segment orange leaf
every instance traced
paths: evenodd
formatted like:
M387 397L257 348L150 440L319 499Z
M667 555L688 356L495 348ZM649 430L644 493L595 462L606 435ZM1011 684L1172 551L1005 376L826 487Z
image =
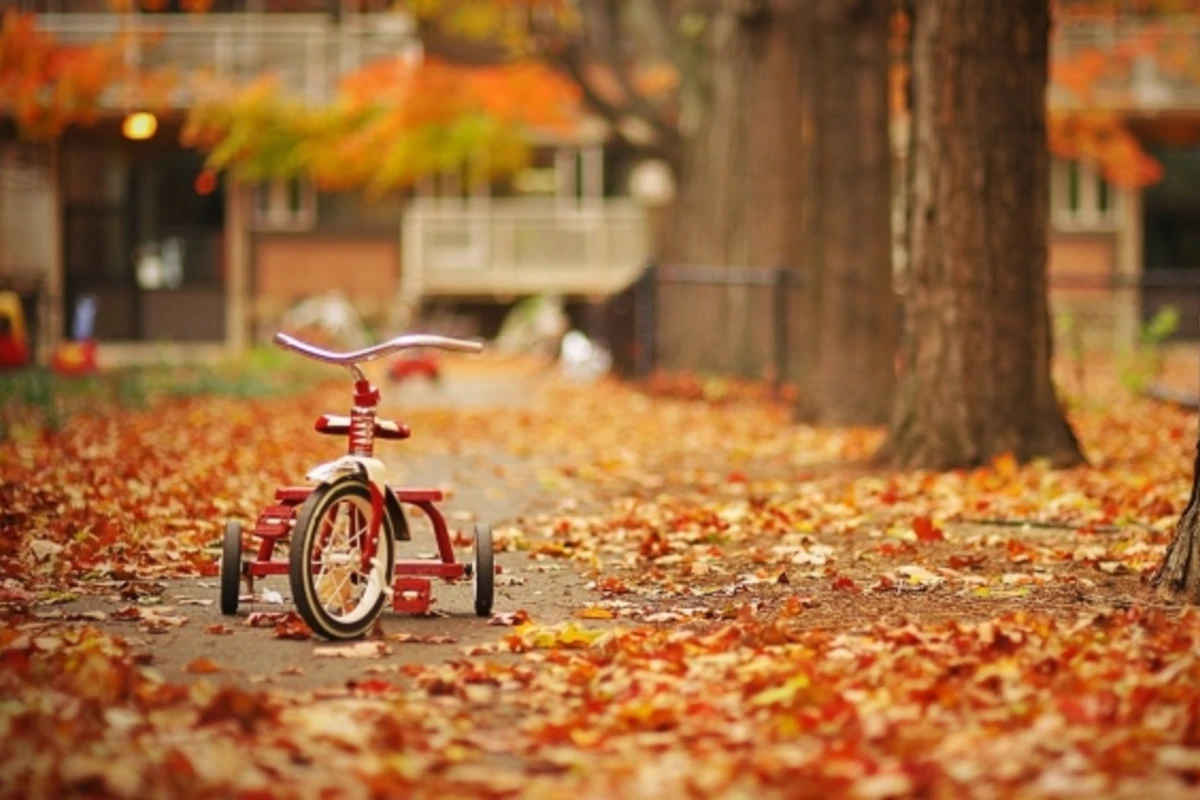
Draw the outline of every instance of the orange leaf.
M192 674L211 674L225 671L226 670L209 659L205 657L199 657L187 664L184 668L184 672Z
M615 616L613 612L606 608L594 606L580 610L575 613L575 617L586 619L611 619Z

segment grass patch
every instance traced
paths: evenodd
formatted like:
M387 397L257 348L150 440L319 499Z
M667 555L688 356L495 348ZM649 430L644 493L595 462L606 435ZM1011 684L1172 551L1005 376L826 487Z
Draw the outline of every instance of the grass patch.
M12 372L0 372L0 441L12 440L21 431L49 434L57 433L72 416L81 412L113 408L139 412L166 398L226 397L257 399L288 396L309 391L329 372L272 348L257 348L237 357L210 364L158 364L113 368L94 376L62 377L43 367L34 367Z

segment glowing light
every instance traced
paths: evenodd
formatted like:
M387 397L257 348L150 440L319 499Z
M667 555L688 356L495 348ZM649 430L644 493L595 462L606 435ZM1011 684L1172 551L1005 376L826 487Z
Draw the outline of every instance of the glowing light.
M138 112L127 115L122 126L122 133L131 140L144 140L153 136L158 126L157 118L152 114L147 112Z

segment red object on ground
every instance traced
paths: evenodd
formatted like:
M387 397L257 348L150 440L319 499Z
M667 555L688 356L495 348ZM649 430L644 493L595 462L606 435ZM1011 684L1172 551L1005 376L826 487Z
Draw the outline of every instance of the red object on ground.
M435 357L428 355L417 355L419 356L402 357L394 361L388 372L389 378L394 381L399 382L414 376L423 376L433 381L438 381L440 377L440 365Z
M97 373L96 342L93 338L89 340L64 342L58 345L53 355L52 368L55 373L64 376L79 376Z
M25 340L10 336L0 336L0 367L23 367L29 363L29 353Z

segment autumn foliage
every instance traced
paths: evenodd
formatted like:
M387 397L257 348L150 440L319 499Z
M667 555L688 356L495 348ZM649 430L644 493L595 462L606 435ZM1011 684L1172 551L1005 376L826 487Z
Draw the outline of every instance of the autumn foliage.
M376 192L407 185L430 173L461 170L468 163L477 170L472 180L512 170L524 162L531 130L570 135L578 99L573 85L541 65L528 62L481 68L465 67L430 58L416 63L399 58L377 62L345 77L332 104L314 108L288 98L271 75L245 88L217 87L191 109L183 134L184 143L209 152L209 167L217 170L229 168L248 178L265 179L305 174L321 187L333 190L363 187Z
M519 60L491 67L470 67L427 58L423 63L394 58L371 64L346 77L332 103L317 108L288 97L270 74L247 86L211 83L199 89L200 100L189 112L184 142L209 151L211 169L233 169L250 178L305 174L324 187L383 189L406 185L431 172L457 170L472 160L476 180L523 165L530 131L569 135L581 106L578 86L537 58L551 57L546 30L568 30L580 24L569 4L554 0L413 0L407 10L453 35L498 42ZM1187 84L1200 77L1194 22L1200 14L1196 4L1179 0L1145 0L1139 3L1067 2L1056 3L1056 24L1061 32L1076 22L1111 26L1111 44L1056 49L1051 67L1052 85L1070 101L1053 104L1049 116L1049 147L1058 157L1095 163L1108 180L1122 186L1144 186L1161 179L1161 165L1148 155L1127 124L1123 109L1138 104L1128 87L1138 67L1151 62L1162 79ZM101 96L119 90L142 105L158 103L179 80L174 74L137 72L125 66L120 39L81 46L64 46L36 28L33 15L7 10L0 28L0 111L13 117L24 136L44 139L96 120ZM893 69L892 112L906 115L904 59L898 58ZM893 41L902 44L909 21L900 13L893 22ZM188 11L204 13L209 3L199 0L187 4ZM1136 24L1124 25L1127 11L1153 16L1133 17ZM158 10L155 0L140 4L147 12Z
M1200 60L1197 47L1200 18L1200 4L1192 0L1090 0L1071 2L1057 2L1056 33L1064 38L1073 23L1082 22L1105 34L1094 43L1055 51L1051 68L1051 83L1071 99L1066 107L1052 107L1049 116L1049 142L1052 152L1063 158L1094 163L1112 184L1133 187L1151 185L1162 178L1162 165L1146 153L1137 137L1129 129L1125 108L1154 107L1155 99L1138 95L1138 76L1147 70L1154 75L1150 92L1155 84L1200 88Z
M0 23L0 113L11 114L22 131L31 138L50 138L60 134L71 125L89 123L95 120L100 97L120 79L122 64L118 48L108 43L77 47L60 46L52 37L36 30L34 16L7 9Z
M172 68L149 70L139 69L126 62L125 48L134 43L134 33L83 45L63 45L49 34L37 29L35 15L7 9L0 23L0 115L11 115L21 134L28 139L45 140L59 136L71 126L93 124L99 117L105 94L117 92L140 108L156 108L165 104L169 92L177 86L179 77ZM139 43L153 47L154 35L144 35Z

